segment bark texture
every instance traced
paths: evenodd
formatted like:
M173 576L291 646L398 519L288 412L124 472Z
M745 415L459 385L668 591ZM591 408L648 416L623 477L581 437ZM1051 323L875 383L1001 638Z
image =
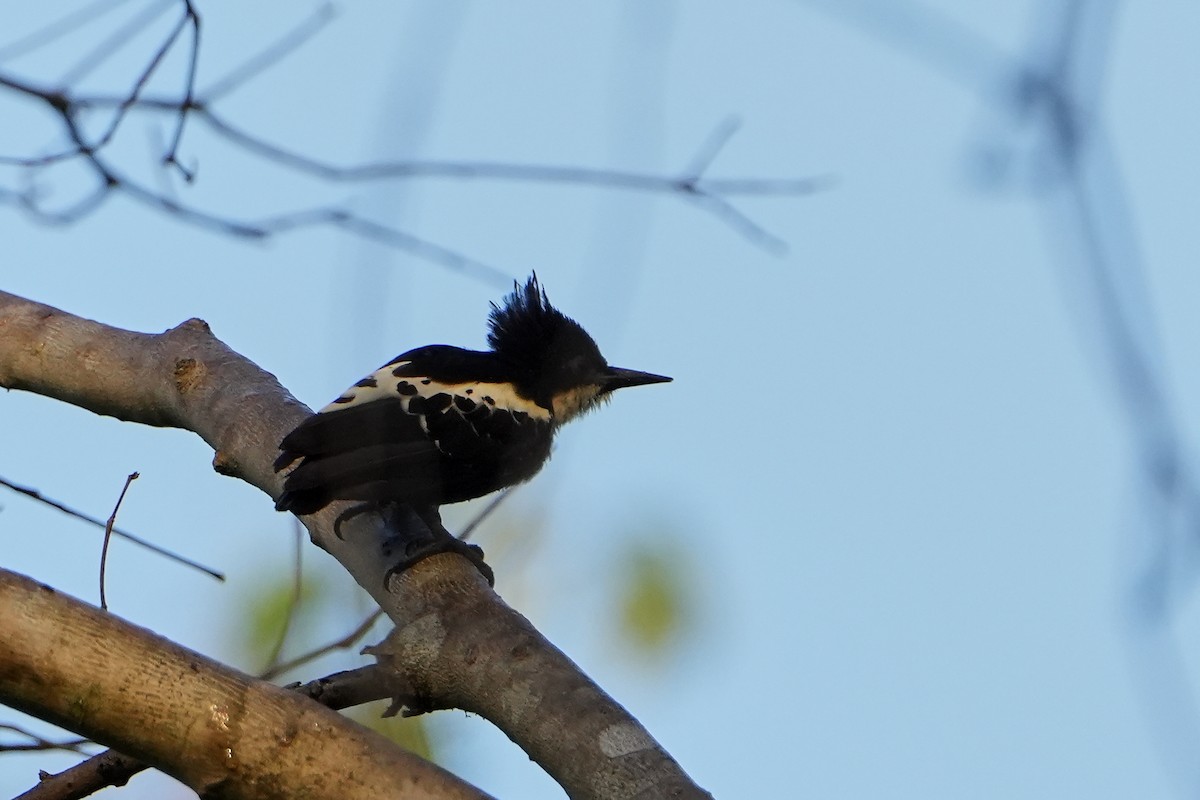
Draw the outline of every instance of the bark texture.
M450 554L432 557L385 585L397 537L374 515L360 515L342 527L343 538L334 535L332 522L347 504L336 504L303 520L314 542L334 555L390 616L397 629L376 654L403 685L417 689L418 705L428 709L456 707L477 713L495 723L558 781L572 798L608 798L708 797L629 713L602 691L518 613L507 606L466 559ZM123 420L193 430L215 449L214 466L221 473L241 478L276 498L282 483L271 467L280 439L311 412L281 387L276 379L217 340L203 321L191 320L158 335L126 332L0 292L0 387L28 390Z

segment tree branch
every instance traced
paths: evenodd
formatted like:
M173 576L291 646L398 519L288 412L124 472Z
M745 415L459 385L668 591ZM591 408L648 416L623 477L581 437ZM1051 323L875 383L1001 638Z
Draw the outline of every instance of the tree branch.
M482 798L483 794L443 770L399 748L380 735L295 694L237 672L28 578L0 569L0 677L0 695L8 705L154 764L204 796L239 798L293 798L297 796L375 800L381 797L428 798Z
M43 773L35 786L18 796L13 800L79 800L110 786L123 786L135 775L150 767L144 762L115 750L106 750L82 761L57 774ZM380 693L380 687L387 685L386 679L381 678L379 666L369 666L338 673L300 685L286 687L310 698L331 709L340 709L387 698L389 693Z
M384 585L399 531L387 529L377 515L361 514L341 526L344 539L334 534L333 522L350 504L338 503L302 519L314 542L331 553L375 599L397 626L377 655L403 685L415 687L417 710L457 707L478 713L496 724L561 784L572 798L708 797L638 722L494 593L471 563L455 554L442 554L425 560ZM0 387L25 389L124 420L193 430L215 449L214 469L241 478L275 498L282 482L271 466L282 437L310 413L271 376L215 339L205 322L190 320L157 336L123 331L0 292Z

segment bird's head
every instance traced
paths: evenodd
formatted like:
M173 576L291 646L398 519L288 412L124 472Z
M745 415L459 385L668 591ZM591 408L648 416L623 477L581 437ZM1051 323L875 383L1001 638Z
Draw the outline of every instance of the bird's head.
M551 306L534 273L523 286L517 284L502 306L493 305L489 320L488 342L494 352L513 369L517 390L540 405L551 410L557 422L561 424L593 408L618 388L672 381L669 377L609 366L593 339L579 324Z

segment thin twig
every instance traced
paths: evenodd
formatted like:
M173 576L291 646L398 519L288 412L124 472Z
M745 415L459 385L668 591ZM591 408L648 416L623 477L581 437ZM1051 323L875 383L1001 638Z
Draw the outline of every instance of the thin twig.
M401 179L432 178L467 180L515 181L548 184L567 184L636 191L671 193L686 191L725 195L802 196L829 188L833 182L827 174L797 178L697 178L686 172L681 175L660 175L602 168L486 161L384 161L345 166L340 166L293 151L244 131L200 101L196 113L215 133L264 159L326 181L351 183ZM138 103L158 111L174 113L176 103L158 98ZM81 97L76 101L83 107L111 105L115 97ZM692 162L709 149L711 138L704 143Z
M59 77L58 84L64 86L69 86L84 78L91 73L135 39L136 35L147 28L171 6L171 0L161 0L144 8L137 15L115 30L84 54Z
M331 652L342 649L347 649L355 645L366 635L383 614L382 609L377 609L366 618L360 625L344 637L301 655L289 661L273 665L258 676L264 680L271 680L278 676L319 658Z
M95 2L72 11L63 17L0 48L0 62L33 52L77 29L84 27L121 6L129 0L95 0Z
M245 84L295 51L312 38L334 19L337 12L332 3L325 3L298 25L262 50L256 53L213 83L203 89L199 94L209 104Z
M0 743L0 752L18 752L64 750L79 753L86 753L81 747L91 742L87 739L80 738L57 741L47 739L26 729L7 723L0 723L0 730L5 730L27 738L29 742L17 744L8 744Z
M480 524L484 521L515 491L516 487L508 487L503 490L486 505L468 524L459 534L458 538L463 541L467 541Z
M296 227L309 227L321 225L328 225L355 233L365 239L378 242L398 248L457 272L473 275L494 285L507 287L512 284L513 278L512 274L494 266L413 234L368 219L342 208L327 208L282 215L260 223L262 230L272 233L286 231Z
M290 630L301 600L303 585L303 554L304 540L303 529L298 519L292 516L295 549L293 559L293 575L292 594L289 600L281 630L279 635L266 662L268 666L264 672L270 671L277 664Z
M225 575L220 572L117 527L113 526L111 530L113 534L171 560L204 573L220 581L225 581ZM103 529L107 528L106 522L69 507L58 501L47 497L35 489L19 485L0 476L0 485L73 517Z
M764 250L776 256L785 256L789 249L787 242L771 233L751 219L726 200L714 194L708 193L696 193L684 196L696 205L706 209L744 238Z
M194 173L184 167L177 159L186 121L194 104L195 88L200 46L200 18L191 0L182 0L185 8L183 23L190 21L191 37L191 45L189 53L188 68L183 97L174 134L167 152L163 158L164 165L175 166L186 181L190 183L194 178Z
M682 175L686 178L690 178L693 183L698 182L741 126L741 119L736 116L729 116L716 126L684 169Z
M117 514L131 482L139 477L139 473L135 471L129 474L105 527L105 534L101 554L99 575L100 589L100 606L102 610L108 610L105 587L105 581L107 558L108 551Z

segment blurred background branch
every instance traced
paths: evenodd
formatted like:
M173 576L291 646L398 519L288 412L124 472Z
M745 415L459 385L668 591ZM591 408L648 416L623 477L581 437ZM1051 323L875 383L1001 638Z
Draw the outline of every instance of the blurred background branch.
M780 255L787 245L732 205L734 196L803 196L830 186L829 177L782 178L710 178L705 172L733 131L724 123L679 175L659 175L612 169L491 162L403 161L341 166L296 152L253 134L218 113L213 105L294 53L335 18L331 6L324 5L205 88L196 88L201 22L191 0L178 0L180 16L144 57L144 63L121 96L94 94L74 88L106 61L148 30L171 4L151 1L110 39L101 42L55 82L43 82L9 70L0 70L0 89L41 102L58 121L58 134L47 152L36 155L0 154L0 164L16 168L18 186L0 184L0 200L21 208L32 220L49 225L72 225L89 216L118 194L187 223L233 236L260 239L315 226L329 226L403 250L442 266L507 287L513 274L467 256L456 249L366 217L343 204L244 216L206 209L179 196L197 177L197 167L185 167L179 157L187 123L193 119L246 153L285 169L328 183L361 183L429 177L460 180L508 180L650 192L677 196L712 214L757 246ZM171 135L155 161L183 179L184 187L152 188L108 156L135 110L171 119ZM90 7L74 11L0 49L0 64L49 46L97 20L109 2L95 0ZM54 166L81 162L92 174L92 187L66 203L51 206L41 185L40 174ZM185 81L175 96L147 96L147 89L168 55L179 47L186 51ZM156 174L155 179L168 184L169 178Z
M1059 0L1034 6L1026 52L1008 55L984 35L931 6L912 2L856 2L811 4L930 65L981 97L999 117L980 125L974 156L979 187L995 191L1007 188L1025 192L1042 214L1048 252L1062 274L1064 301L1077 320L1081 340L1097 361L1127 429L1132 453L1130 478L1136 509L1130 535L1140 540L1142 557L1128 561L1124 593L1132 671L1165 766L1174 777L1181 797L1194 797L1200 790L1200 716L1194 679L1172 628L1173 614L1194 591L1200 563L1200 480L1191 453L1194 449L1179 421L1168 379L1169 360L1162 341L1121 160L1107 129L1103 98L1119 4L1115 1Z

